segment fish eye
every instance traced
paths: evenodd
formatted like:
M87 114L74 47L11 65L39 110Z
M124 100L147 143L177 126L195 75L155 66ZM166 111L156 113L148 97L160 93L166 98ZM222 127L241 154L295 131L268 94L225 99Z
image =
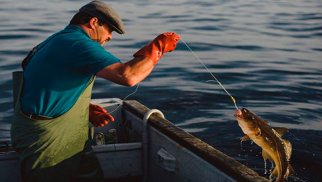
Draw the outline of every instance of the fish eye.
M241 110L246 113L248 111L244 108Z

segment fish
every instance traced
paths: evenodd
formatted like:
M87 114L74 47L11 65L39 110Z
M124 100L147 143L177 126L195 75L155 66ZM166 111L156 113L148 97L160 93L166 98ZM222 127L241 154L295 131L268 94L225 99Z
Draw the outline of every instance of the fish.
M244 107L236 110L234 115L240 127L245 135L241 139L242 143L244 141L251 140L259 146L262 150L262 156L265 162L268 160L274 163L274 168L272 172L269 177L271 180L274 176L277 182L281 182L286 181L289 176L294 173L294 171L290 163L290 160L292 152L292 147L291 143L287 140L282 138L283 134L289 130L287 128L279 127L271 127L268 121L264 120Z

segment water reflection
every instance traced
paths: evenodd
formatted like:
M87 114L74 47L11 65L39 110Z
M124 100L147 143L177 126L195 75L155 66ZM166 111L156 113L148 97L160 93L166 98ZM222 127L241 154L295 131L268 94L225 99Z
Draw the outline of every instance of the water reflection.
M128 1L108 1L124 18L127 30L125 35L114 35L114 39L105 47L123 60L129 60L134 52L160 33L167 31L175 31L181 34L183 39L236 99L239 107L246 107L252 110L275 126L284 126L290 128L293 135L286 136L294 145L294 153L291 160L297 174L290 180L299 181L304 180L313 181L322 177L318 169L321 169L322 147L319 142L322 138L322 71L321 60L322 54L321 27L322 23L321 2L258 1L251 0L239 1L216 1L204 0L196 2L187 0L150 2L142 0ZM256 156L261 153L256 146L245 143L241 151L239 140L242 134L233 117L234 107L230 99L216 83L206 81L213 79L181 42L175 51L164 58L149 77L142 82L137 93L129 99L136 99L151 108L157 108L163 111L169 120L260 172L264 174L263 162ZM53 33L65 27L75 11L88 1L36 1L17 1L3 0L0 9L0 120L0 139L8 138L12 108L11 72L21 69L18 64L31 48ZM93 98L112 97L123 98L134 91L134 88L121 87L98 78L94 88Z

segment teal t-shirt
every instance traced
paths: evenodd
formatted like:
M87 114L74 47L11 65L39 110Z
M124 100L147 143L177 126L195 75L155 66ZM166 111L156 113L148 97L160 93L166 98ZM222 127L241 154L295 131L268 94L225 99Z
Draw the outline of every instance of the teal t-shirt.
M83 29L75 25L69 25L63 30L53 35L36 47L40 47L30 60L24 71L23 75L24 79L23 90L21 97L21 105L24 112L53 117L61 115L69 110L77 100L91 79L93 75L107 66L121 61L116 57L106 50L98 43L90 39L90 38Z

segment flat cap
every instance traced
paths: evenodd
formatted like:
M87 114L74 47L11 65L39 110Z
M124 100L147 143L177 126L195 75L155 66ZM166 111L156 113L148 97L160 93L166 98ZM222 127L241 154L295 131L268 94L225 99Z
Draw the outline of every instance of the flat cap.
M103 2L99 0L95 0L85 5L78 10L81 12L83 12L96 17L104 21L114 30L120 34L124 34L125 32L125 28L121 18L120 17L116 12L116 11L111 8L112 7Z

